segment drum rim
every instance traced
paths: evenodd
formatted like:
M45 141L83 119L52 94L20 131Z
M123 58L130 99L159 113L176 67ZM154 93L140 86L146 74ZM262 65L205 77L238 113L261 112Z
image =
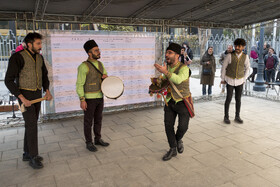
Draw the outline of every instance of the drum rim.
M107 98L112 99L116 99L120 97L120 95L121 97L124 91L124 87L123 80L120 78L116 76L109 76L103 80L101 84L101 90L104 96L105 95ZM123 87L122 92L116 97L110 97L105 94L104 93L102 89L102 84L105 79L110 78L108 77L116 78L120 80L121 80Z

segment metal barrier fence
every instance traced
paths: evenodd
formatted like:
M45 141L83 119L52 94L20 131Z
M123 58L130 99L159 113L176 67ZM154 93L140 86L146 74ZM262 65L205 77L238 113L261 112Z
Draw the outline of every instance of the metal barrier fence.
M212 46L214 50L213 52L215 56L220 56L227 48L229 44L233 45L234 40L239 37L246 38L245 36L225 35L221 34L223 35L211 35L207 41L205 46L205 50L209 47L207 46ZM170 41L173 42L177 42L175 43L181 44L184 42L188 42L193 52L194 56L194 57L199 58L203 55L200 54L200 44L198 36L188 36L190 37L184 36L180 36L164 35L165 42L166 42L165 46L167 46ZM275 44L274 48L277 55L279 55L280 49L280 36L275 38ZM264 42L268 44L272 47L273 41L273 36L265 36L264 41ZM251 52L250 51L250 47L254 45L258 46L257 45L257 43L252 43L251 38L246 40L247 44L246 52L247 51ZM259 41L259 37L255 37L253 41ZM200 39L202 41L204 37L208 37L204 35L202 35Z
M11 54L11 51L15 50L17 46L23 41L25 35L25 31L20 31L16 37L11 30L9 30L8 34L4 35L0 33L0 71L5 70L6 66L2 62L8 60ZM162 34L163 47L163 51L165 50L169 42L175 42L181 44L184 42L188 42L193 52L194 58L201 58L200 49L201 45L200 41L204 40L208 36L203 35L199 37L198 35L176 35ZM221 53L224 52L229 44L233 44L233 41L240 36L232 35L225 35L211 35L209 36L205 46L205 51L211 45L214 49L214 55L219 57ZM275 51L278 56L280 49L280 34L273 43L273 35L270 36L265 36L265 43L269 43L272 48L272 44L276 44L274 45ZM247 50L250 50L251 45L256 45L256 43L252 44L251 39L247 39L247 46L248 46ZM260 39L256 36L253 41L257 41ZM243 33L240 37L246 38Z
M24 38L22 35L16 36L14 34L10 29L7 35L2 35L0 32L0 80L3 80L4 78L8 63L8 61L11 55L12 51L14 51L18 45L19 44L21 44Z
M202 55L200 54L201 42L206 40L205 47L205 51L209 46L213 46L214 50L214 54L217 61L220 56L226 49L229 44L233 44L233 41L238 37L249 38L247 33L247 37L243 31L243 35L239 36L235 35L215 35L206 36L205 34L200 36L196 35L175 35L163 34L161 39L162 43L162 55L164 60L165 51L170 41L171 42L175 42L181 44L184 42L188 42L193 53L195 59L199 60ZM0 34L0 81L3 81L7 67L8 61L10 57L12 51L16 49L17 45L19 45L23 41L26 31L24 30L18 32L18 36L14 35L10 29L9 32L5 35ZM280 49L280 35L273 40L273 35L269 36L265 36L265 43L270 44L270 45L274 44L275 51L278 57ZM253 39L247 39L247 51L250 52L250 48L252 45L256 45L256 43L252 44L251 40L255 41L259 41L258 35ZM220 63L217 63L218 68Z

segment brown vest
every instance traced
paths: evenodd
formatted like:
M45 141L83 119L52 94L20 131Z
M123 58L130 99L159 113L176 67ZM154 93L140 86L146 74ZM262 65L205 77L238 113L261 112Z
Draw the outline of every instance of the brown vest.
M21 70L19 74L19 88L22 89L26 90L35 91L38 89L41 90L42 88L42 73L43 59L41 55L40 54L36 54L36 62L33 58L26 50L19 52L22 57L23 57L24 61L24 66Z
M180 92L184 98L190 96L189 82L189 78L183 81L179 84L175 84L174 82L174 84ZM181 98L173 88L171 85L169 86L171 89L171 93L169 93L167 94L167 98L171 96L172 96L172 98L176 101L180 100ZM178 74L180 69L185 66L187 65L180 63L180 66L177 67L173 73Z
M89 70L87 74L86 79L84 86L84 92L87 93L95 93L101 91L101 88L102 76L94 67L90 64L91 62L86 61L82 63L84 63L86 64ZM103 71L103 67L101 63L101 62L98 61L98 67L97 67L102 73Z
M229 64L228 65L226 69L226 76L227 76L233 79L240 79L244 77L245 73L245 68L244 66L246 58L246 54L242 53L241 58L240 56L239 60L235 53L232 53L231 56L231 63Z

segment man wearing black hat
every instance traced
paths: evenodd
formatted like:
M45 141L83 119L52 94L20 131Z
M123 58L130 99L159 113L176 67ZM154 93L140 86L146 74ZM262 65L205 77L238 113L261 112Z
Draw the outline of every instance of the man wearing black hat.
M76 90L78 95L80 99L80 106L84 112L84 132L86 143L86 148L90 151L94 152L98 150L94 145L109 146L109 143L103 141L101 138L102 114L104 105L103 94L101 91L101 84L102 80L108 77L105 69L103 64L99 61L101 54L97 44L94 40L88 40L84 45L85 50L88 55L88 59L81 64L78 68L78 73L76 85ZM94 144L92 138L92 125L95 138L94 139ZM94 119L94 126L91 124Z
M177 149L179 153L183 153L184 149L182 138L187 131L189 122L190 115L188 109L182 99L177 93L175 89L170 85L168 89L169 90L166 98L168 105L164 107L164 117L165 129L170 149L162 158L165 161L169 160L173 157L177 155ZM171 43L167 49L165 55L166 61L163 66L159 65L160 64L155 64L156 69L160 72L164 74L162 79L167 79L171 82L173 82L177 89L180 90L181 95L185 98L190 97L191 93L189 87L189 69L187 65L180 63L179 59L181 50L181 46L175 43ZM178 118L179 116L178 126L176 134L174 130L175 121L178 114Z

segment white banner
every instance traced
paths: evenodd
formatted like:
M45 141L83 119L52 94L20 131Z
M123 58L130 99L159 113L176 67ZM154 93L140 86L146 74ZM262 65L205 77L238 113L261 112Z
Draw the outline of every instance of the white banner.
M80 110L80 104L79 99L76 93L76 89L77 69L80 64L88 58L83 48L83 44L90 39L94 39L99 46L101 53L101 61L107 71L109 76L116 76L122 79L124 83L124 92L122 96L116 100L108 99L104 97L105 101L105 107L118 106L137 103L150 102L155 101L155 97L150 97L148 93L148 88L150 84L150 77L155 77L155 69L153 65L155 62L155 36L134 33L132 34L117 35L111 34L105 35L79 34L67 32L65 33L54 33L50 34L52 67L53 81L55 113Z

